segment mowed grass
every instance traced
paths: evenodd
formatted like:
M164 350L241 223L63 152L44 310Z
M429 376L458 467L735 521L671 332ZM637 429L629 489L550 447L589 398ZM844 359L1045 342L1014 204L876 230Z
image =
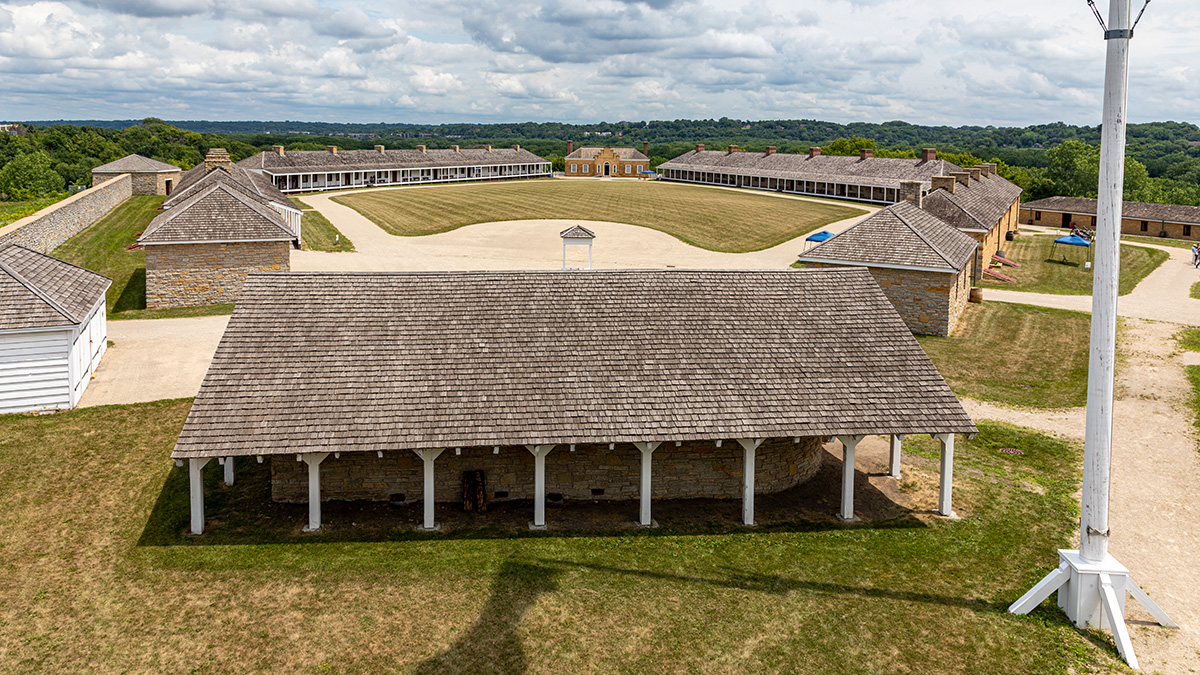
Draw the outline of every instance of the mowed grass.
M836 221L864 214L863 210L830 203L822 203L656 181L612 181L562 179L375 191L334 197L334 201L351 207L393 235L414 236L434 234L477 223L537 219L576 219L625 223L659 230L697 247L720 252L750 252L772 247Z
M340 536L300 533L304 505L296 505L281 528L266 516L264 528L288 534L260 543L227 519L233 502L268 503L268 466L242 461L235 487L221 487L215 461L206 470L209 532L187 537L187 474L167 459L191 402L181 400L77 410L49 416L0 416L0 566L0 655L10 672L548 673L552 672L1075 673L1117 667L1108 639L1076 632L1050 601L1025 618L1006 614L1005 608L1052 567L1074 528L1079 448L1008 426L982 424L979 437L958 444L957 522L912 515L870 526L806 524L717 535L664 529L617 535L533 536L526 531L501 538L453 538L415 533L407 521L380 539L341 523ZM936 450L929 440L906 442L906 483L936 481ZM999 447L1020 447L1022 458L997 453Z
M233 304L213 305L147 311L145 293L146 269L144 250L125 248L137 242L137 237L159 213L158 208L166 197L134 195L116 207L103 218L73 237L53 251L52 255L66 261L112 278L113 282L107 293L106 300L109 319L142 319L231 314Z
M1085 405L1090 325L1090 314L1009 303L989 302L979 305L969 303L951 337L918 336L918 340L956 394L981 400L1039 408L1055 408Z
M1122 234L1121 237L1122 241L1135 242L1176 248L1189 249L1196 242L1169 238L1164 238Z
M1093 287L1092 270L1085 269L1085 262L1091 259L1088 248L1054 244L1055 236L1030 236L1022 236L1016 241L1004 243L1006 255L1009 259L1022 264L1022 268L1002 267L1001 272L1016 279L1016 283L984 278L980 286L1002 289L1066 295L1091 295ZM1169 252L1135 245L1122 245L1119 294L1126 295L1150 273L1169 258Z
M332 252L349 252L355 250L353 243L339 232L335 226L331 223L320 213L314 210L305 210L302 216L301 232L302 245L305 250L314 250Z

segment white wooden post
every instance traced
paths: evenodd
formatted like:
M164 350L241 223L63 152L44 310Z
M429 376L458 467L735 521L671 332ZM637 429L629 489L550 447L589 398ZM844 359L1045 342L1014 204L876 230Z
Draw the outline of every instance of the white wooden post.
M320 474L320 464L328 457L329 453L306 453L302 455L303 460L308 466L308 483L309 523L302 531L311 532L319 530L321 526Z
M203 468L212 458L189 458L188 462L189 472L190 513L191 517L190 529L193 534L198 535L203 533L205 519L204 514Z
M755 462L756 458L755 451L760 446L764 439L759 438L755 439L737 439L744 451L744 473L742 490L743 502L743 525L754 526Z
M654 526L651 516L651 474L652 454L662 442L639 442L634 445L641 451L640 502L639 524L644 527L650 527Z
M891 478L901 479L901 457L902 443L904 435L894 433L891 437L890 474Z
M852 436L838 436L839 441L843 444L843 469L842 492L840 518L845 522L856 522L861 519L854 516L854 489L855 467L855 453L857 444L865 437L861 435Z
M419 529L426 531L437 531L441 526L435 523L435 496L434 473L434 462L443 452L444 448L413 450L423 460L424 466L424 476L423 499L424 503L423 522Z
M234 458L230 456L224 458L224 481L227 487L234 485L235 478L234 469Z
M957 517L952 508L953 467L955 435L950 433L936 435L941 445L940 460L940 478L938 508L938 513L943 516L951 518Z
M548 453L554 449L555 445L526 445L527 449L532 453L535 459L535 485L534 508L534 518L530 525L530 529L537 530L546 530L545 515L545 460Z

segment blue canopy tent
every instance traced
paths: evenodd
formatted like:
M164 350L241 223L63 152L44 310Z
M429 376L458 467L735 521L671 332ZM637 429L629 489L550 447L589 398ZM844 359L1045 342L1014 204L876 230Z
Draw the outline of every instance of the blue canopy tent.
M654 170L645 169L637 172L641 174L643 179L648 179L652 176L656 176L657 174Z
M1092 242L1087 239L1076 234L1059 237L1054 240L1053 250L1057 254L1059 245L1083 247L1088 249L1088 267L1090 267ZM1061 263L1070 263L1064 251L1062 255Z
M806 244L805 249L806 251L813 246L824 242L833 237L834 235L826 231L821 231L806 237Z

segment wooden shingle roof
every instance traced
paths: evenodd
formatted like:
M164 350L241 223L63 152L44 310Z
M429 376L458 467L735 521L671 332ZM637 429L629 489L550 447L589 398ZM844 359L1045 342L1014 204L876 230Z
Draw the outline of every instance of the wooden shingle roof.
M147 173L170 172L180 172L181 168L136 154L131 154L117 160L93 168L92 172L103 173Z
M190 198L197 187L207 185L210 181L225 180L243 189L250 194L292 210L299 211L288 197L272 183L270 179L239 164L231 165L228 170L220 169L206 172L206 166L202 163L183 173L177 186L163 203L163 208L168 209Z
M283 217L264 200L247 194L244 188L235 186L225 180L211 180L207 187L199 188L186 200L156 216L138 240L139 244L150 245L180 243L265 241L293 241L297 237L288 227Z
M263 171L275 175L281 174L387 170L411 168L428 168L448 166L484 166L514 164L546 164L546 160L524 149L504 148L480 149L428 149L424 151L413 149L359 150L340 150L336 153L325 151L286 151L283 155L269 151L261 152L237 163L252 171Z
M584 146L574 150L564 157L567 159L593 159L606 148L611 149L620 160L641 161L648 161L648 157L640 151L632 147L592 146Z
M918 159L824 155L813 156L784 153L731 152L711 150L698 151L692 150L660 165L659 169L677 169L701 171L735 171L742 175L800 180L811 180L881 187L898 187L902 181L921 181L926 190L930 187L932 177L960 170L957 166L944 160L925 161Z
M1122 209L1122 217L1127 219L1190 224L1200 224L1200 207L1195 206L1136 202L1124 201ZM1052 211L1065 213L1097 215L1097 200L1093 198L1084 198L1055 196L1022 204L1023 209Z
M591 230L579 225L575 225L559 233L561 238L575 238L594 239L595 235Z
M652 441L903 433L974 433L976 427L866 269L788 271L647 271L250 274L172 455L176 458L331 451L366 451L498 445Z
M112 280L99 274L15 244L0 245L0 330L13 330L64 327L79 325L103 298Z
M977 179L971 178L967 184L957 182L953 194L941 188L930 192L924 199L922 208L934 214L944 221L966 231L988 231L997 226L1003 216L1020 197L1022 189L999 175L991 174Z
M971 261L978 244L975 239L912 203L904 201L882 209L854 226L802 254L798 260L803 262L842 263L853 265L899 267L956 272L961 270Z

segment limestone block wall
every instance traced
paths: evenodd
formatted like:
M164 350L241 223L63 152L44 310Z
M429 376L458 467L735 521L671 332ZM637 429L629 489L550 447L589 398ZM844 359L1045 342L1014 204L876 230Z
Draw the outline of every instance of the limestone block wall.
M738 442L729 440L718 449L713 442L663 443L652 455L652 496L656 498L740 498L744 454ZM612 450L606 445L578 445L573 453L564 444L551 451L546 460L546 492L571 500L633 500L639 497L641 453L631 444L619 444ZM336 459L331 453L321 464L322 500L389 500L418 501L423 500L423 462L411 450L386 452L382 459L372 452L346 452ZM461 456L447 448L435 462L435 495L438 502L461 502L463 471L484 470L488 500L531 499L534 495L534 458L524 446L502 446L498 455L489 447L463 448ZM765 440L756 452L755 493L774 493L797 485L816 475L822 459L822 438L802 438L798 444L791 438ZM307 465L288 455L271 457L272 497L277 501L307 503Z
M104 216L133 194L131 177L127 174L122 174L116 178L82 191L14 223L0 229L0 244L13 243L44 253L48 253Z
M970 273L966 268L957 274L881 268L870 268L871 273L907 325L914 333L931 335L948 336L956 323L969 295Z
M290 272L290 241L270 242L241 242L198 244L167 244L146 246L146 305L152 309L212 304L225 304L235 302L247 275L253 272Z
M182 171L173 172L133 172L129 174L132 179L132 193L138 195L157 195L161 196L169 194L170 190L179 183ZM94 186L118 176L127 174L93 171L92 176Z

